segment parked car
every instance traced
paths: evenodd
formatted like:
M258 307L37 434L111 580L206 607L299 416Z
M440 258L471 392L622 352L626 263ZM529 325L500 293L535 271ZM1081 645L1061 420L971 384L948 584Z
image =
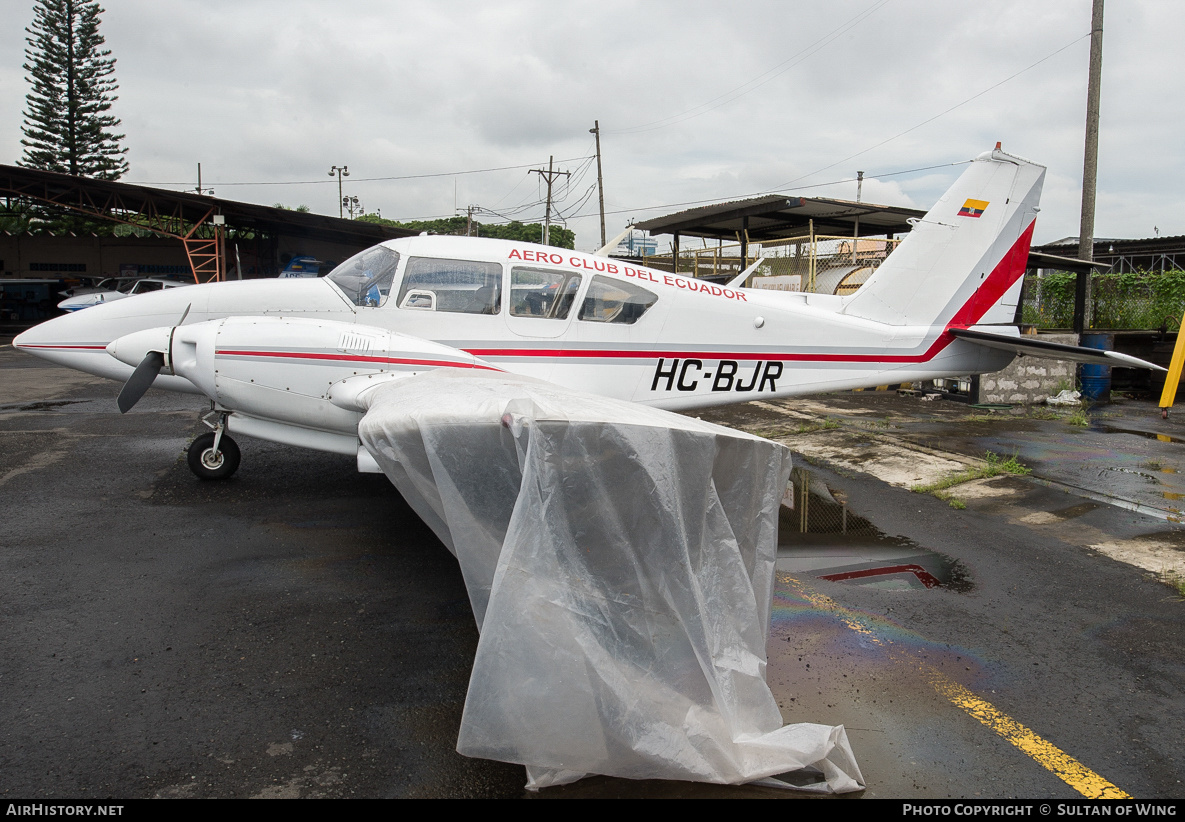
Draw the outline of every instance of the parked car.
M100 282L98 287L92 290L88 289L64 300L58 304L58 308L67 312L72 312L103 303L126 298L138 294L169 288L182 287L191 284L174 280L159 278L141 278L137 279L117 278L109 278Z

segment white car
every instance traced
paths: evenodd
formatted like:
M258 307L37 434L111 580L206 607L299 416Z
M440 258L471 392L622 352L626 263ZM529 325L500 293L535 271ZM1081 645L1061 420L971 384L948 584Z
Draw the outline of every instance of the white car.
M58 308L69 313L103 303L123 299L133 295L190 285L189 283L166 279L149 278L126 280L108 279L100 282L98 289L69 297L58 304Z

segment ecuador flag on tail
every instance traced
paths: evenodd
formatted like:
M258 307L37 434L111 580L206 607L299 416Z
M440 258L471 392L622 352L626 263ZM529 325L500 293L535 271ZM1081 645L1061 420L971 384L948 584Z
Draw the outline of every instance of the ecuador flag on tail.
M959 212L959 216L963 216L977 218L981 216L983 212L988 206L990 202L973 199L967 199Z

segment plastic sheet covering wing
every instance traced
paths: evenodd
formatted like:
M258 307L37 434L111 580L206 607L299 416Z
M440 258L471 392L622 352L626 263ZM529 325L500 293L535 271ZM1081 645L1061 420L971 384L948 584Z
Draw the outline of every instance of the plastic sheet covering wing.
M807 724L785 726L765 680L765 653L776 549L777 511L790 469L789 452L779 444L679 415L563 389L546 383L442 370L389 384L372 392L359 435L382 469L459 560L481 633L458 741L461 754L526 764L531 787L561 784L587 774L740 783L813 766L825 776L815 790L854 791L864 786L842 727Z

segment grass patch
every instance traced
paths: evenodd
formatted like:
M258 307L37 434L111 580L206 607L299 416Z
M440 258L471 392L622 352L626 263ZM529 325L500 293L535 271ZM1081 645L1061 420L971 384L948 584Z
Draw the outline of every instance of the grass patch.
M1162 581L1166 583L1176 591L1179 596L1185 597L1185 575L1175 570L1167 570L1160 575Z
M1027 412L1028 417L1035 420L1054 421L1058 420L1063 421L1070 425L1085 427L1089 426L1090 421L1085 408L1079 407L1069 412L1057 410L1051 407L1043 406L1033 406Z
M793 433L798 434L807 434L822 430L831 430L840 428L840 421L829 417L823 419L801 424L795 429Z
M998 476L1003 474L1024 475L1031 473L1031 469L1021 464L1015 455L1005 458L988 450L983 465L966 469L929 484L913 486L911 490L918 493L929 493L947 501L955 508L965 508L965 504L955 505L951 495L942 493L947 489L974 480Z

